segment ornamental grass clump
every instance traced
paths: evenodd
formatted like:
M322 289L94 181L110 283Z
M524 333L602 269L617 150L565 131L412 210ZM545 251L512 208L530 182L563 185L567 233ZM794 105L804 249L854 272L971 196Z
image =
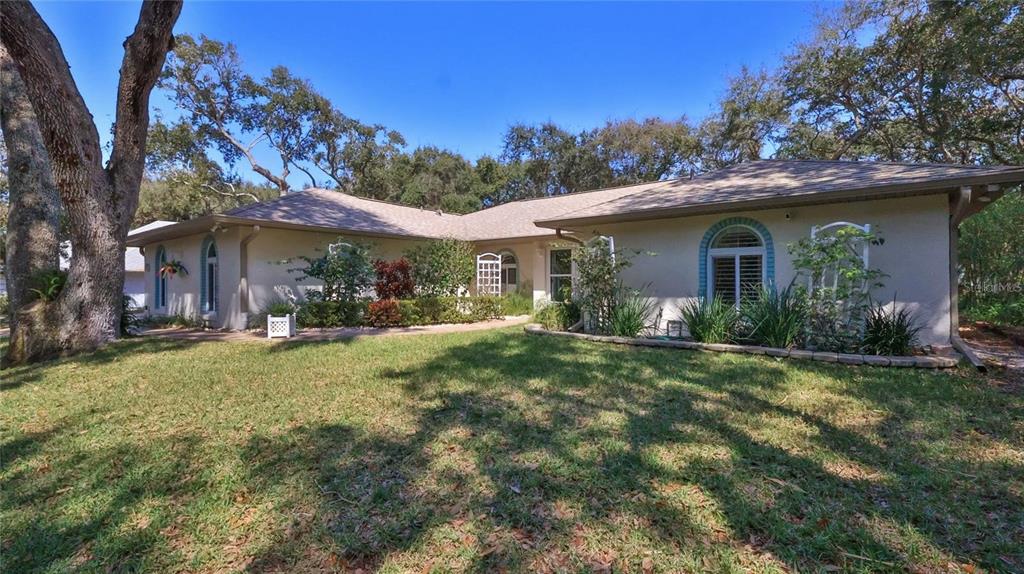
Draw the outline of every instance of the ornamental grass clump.
M655 301L645 296L641 290L627 288L621 285L620 286L616 302L611 312L609 324L611 335L625 337L635 337L649 333L652 327L651 319L654 314L656 306Z
M917 336L920 328L911 312L905 308L897 310L894 299L892 308L888 309L880 305L872 307L867 314L862 342L862 349L865 353L894 356L907 355L911 354L917 341Z
M801 343L805 332L808 313L808 305L805 291L791 285L780 291L772 286L761 286L753 298L742 302L740 312L744 337L755 344L779 348L790 348Z
M735 306L725 301L720 297L711 298L701 297L687 302L680 308L680 315L688 330L691 337L696 341L706 343L727 343L733 341L736 337L740 321L740 316Z

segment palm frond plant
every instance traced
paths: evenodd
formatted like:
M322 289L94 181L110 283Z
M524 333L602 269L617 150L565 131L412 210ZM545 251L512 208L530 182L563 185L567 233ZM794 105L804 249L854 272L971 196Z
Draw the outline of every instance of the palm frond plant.
M691 337L698 342L711 343L727 343L735 340L740 320L740 316L735 306L718 297L710 298L704 297L687 301L680 309L680 315L687 328Z
M911 354L914 346L917 342L917 336L921 328L917 323L912 313L906 308L897 309L895 298L892 307L888 308L878 305L871 307L866 315L863 338L861 342L862 351L870 354L894 356Z
M54 301L64 288L67 278L67 272L55 269L43 271L37 274L34 278L35 287L28 289L40 300L46 302Z
M809 309L806 294L803 289L791 284L784 289L779 290L773 286L761 286L753 298L742 302L740 311L746 338L757 344L770 347L789 348L800 343L805 333Z

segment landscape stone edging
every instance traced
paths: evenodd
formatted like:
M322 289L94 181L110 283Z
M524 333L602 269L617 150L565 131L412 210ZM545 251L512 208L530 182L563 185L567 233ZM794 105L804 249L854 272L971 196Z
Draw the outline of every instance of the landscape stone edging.
M529 324L524 327L524 331L529 334L567 337L596 342L606 342L625 345L661 348L673 348L706 351L749 354L852 365L863 365L902 368L922 368L935 369L956 367L959 361L951 357L927 356L887 356L852 354L829 352L815 352L799 349L786 349L745 345L709 343L701 343L693 341L633 338L547 330L538 324Z

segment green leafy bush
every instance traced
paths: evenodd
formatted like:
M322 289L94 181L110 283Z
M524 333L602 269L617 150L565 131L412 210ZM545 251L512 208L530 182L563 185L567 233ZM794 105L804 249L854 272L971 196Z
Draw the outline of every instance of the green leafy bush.
M420 295L435 296L455 296L468 287L474 278L476 270L475 259L475 249L471 243L449 238L427 242L407 251L405 256L411 266L412 275L417 291Z
M789 246L793 261L801 277L806 279L813 287L808 296L808 316L805 337L807 347L813 350L844 352L856 352L863 334L866 315L871 306L871 290L882 286L880 279L886 275L879 270L867 268L862 258L863 245L878 245L884 243L883 239L875 234L851 227L841 227L830 233L823 233L813 238L807 237Z
M788 348L798 345L801 341L806 330L808 307L806 293L803 289L791 285L781 291L773 287L761 286L755 298L743 302L740 311L744 338L757 344L771 347Z
M249 315L247 325L248 329L266 329L267 319L267 315L282 316L289 314L296 313L296 307L293 303L278 296L274 296L264 301L256 313ZM298 315L295 320L298 322Z
M509 293L501 297L502 314L510 316L523 315L528 315L532 313L534 308L532 294L522 293L518 292Z
M721 297L715 297L711 299L705 298L694 299L685 303L680 310L681 319L686 325L691 337L698 342L711 343L725 343L732 342L736 337L740 320L740 316L734 305L726 302Z
M312 300L301 304L296 311L296 321L298 326L308 328L326 328L358 326L362 324L367 305L366 300L342 301L328 301Z
M351 243L340 240L332 244L323 256L316 258L302 256L298 258L307 264L304 268L290 269L289 272L301 273L297 280L316 279L322 284L322 291L307 291L307 297L314 300L353 302L372 285L375 275L369 256L369 247L359 243Z
M465 313L468 320L474 322L501 318L503 315L501 298L494 296L480 296L476 297L464 298L466 305Z
M9 318L9 315L11 311L10 306L9 297L5 294L0 294L0 324L6 324Z
M917 340L917 336L920 329L911 313L905 308L897 310L894 302L893 307L889 309L879 305L871 308L867 315L865 323L864 336L861 344L863 352L880 355L910 355Z
M611 335L626 337L635 337L648 333L651 329L651 319L657 306L655 301L643 295L641 290L631 289L620 286L616 302L612 309L609 324Z
M143 310L135 306L133 297L126 295L122 295L122 312L120 320L119 329L120 335L125 337L133 335L143 324L141 314Z
M546 329L556 331L565 331L580 320L580 309L576 304L570 301L562 302L549 301L539 306L535 311L533 317L533 321L539 323Z
M419 312L421 324L429 324L456 323L463 322L462 315L459 311L456 297L423 296L414 300L417 308Z

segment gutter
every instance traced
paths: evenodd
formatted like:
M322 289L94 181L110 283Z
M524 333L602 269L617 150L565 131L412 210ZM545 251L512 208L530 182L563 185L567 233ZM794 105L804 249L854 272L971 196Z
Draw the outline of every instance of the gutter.
M579 245L585 245L585 242L575 237L569 235L565 235L563 228L556 228L556 237L563 240L575 243Z

